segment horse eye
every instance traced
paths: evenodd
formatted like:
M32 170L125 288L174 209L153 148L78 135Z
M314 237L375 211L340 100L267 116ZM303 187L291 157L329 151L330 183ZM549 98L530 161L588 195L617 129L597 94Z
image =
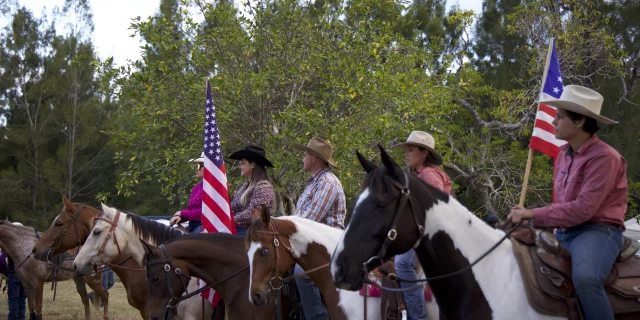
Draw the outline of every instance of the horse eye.
M261 253L261 256L264 256L268 254L268 249L263 249Z
M95 230L94 229L93 234L96 236L100 235L101 231L99 230Z
M153 283L158 283L160 279L158 278L160 277L154 277L151 279Z
M55 227L60 227L64 225L60 222L56 222L55 225Z

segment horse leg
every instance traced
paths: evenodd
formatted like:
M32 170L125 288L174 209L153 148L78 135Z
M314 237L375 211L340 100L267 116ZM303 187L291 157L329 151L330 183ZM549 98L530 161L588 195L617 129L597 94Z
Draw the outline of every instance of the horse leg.
M104 320L108 320L108 311L109 291L105 290L99 278L98 279L96 274L93 278L86 278L90 281L88 283L89 287L93 289L95 296L100 298L103 302L104 306L103 315ZM98 307L100 303L96 303L96 307Z
M88 320L90 319L90 312L89 299L88 297L86 288L84 278L80 276L76 276L72 279L75 283L77 291L81 298L81 300L84 306L85 314L85 319Z
M44 282L38 282L34 287L33 289L35 294L35 313L32 313L36 320L42 319L42 314L43 296Z

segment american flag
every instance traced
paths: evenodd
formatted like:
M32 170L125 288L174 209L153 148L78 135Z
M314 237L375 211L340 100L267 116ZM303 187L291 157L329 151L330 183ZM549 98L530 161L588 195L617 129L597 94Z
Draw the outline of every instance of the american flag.
M559 147L567 143L566 141L555 138L555 130L552 122L556 116L556 108L548 106L544 104L539 104L536 116L532 137L528 148L536 150L556 159L560 151ZM543 86L538 100L546 100L559 99L564 89L564 85L555 46L555 38L550 41L549 53L547 57L546 68L544 73Z
M201 220L203 228L203 233L222 232L236 234L235 223L230 208L228 190L228 186L221 146L219 131L211 89L209 80L207 80L206 87L206 101L204 135L204 163L203 196L202 215ZM202 293L202 296L216 306L220 300L220 296L210 289ZM200 288L206 285L200 280Z

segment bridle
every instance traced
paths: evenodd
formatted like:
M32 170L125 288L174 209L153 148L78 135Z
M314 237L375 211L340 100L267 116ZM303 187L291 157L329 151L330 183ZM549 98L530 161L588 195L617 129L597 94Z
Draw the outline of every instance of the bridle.
M119 220L120 212L119 210L116 210L115 218L111 221L103 217L102 214L96 217L95 220L100 220L106 222L111 225L111 226L102 244L98 250L98 257L104 253L104 250L109 240L109 239L113 238L113 241L116 246L118 250L118 255L121 255L121 250L117 240L117 237L115 231Z
M48 267L53 267L54 264L49 260L52 255L54 250L54 247L61 243L64 238L68 233L68 231L72 224L73 224L75 230L77 242L80 249L82 243L79 236L78 225L78 220L85 206L84 204L80 204L72 216L72 220L70 220L63 230L60 238L52 242L48 249L46 258ZM73 270L68 268L60 267L58 268L72 272L76 272ZM67 214L72 214L65 210L64 213Z
M191 293L188 292L188 282L190 281L191 277L184 274L181 269L174 266L171 259L168 254L165 246L162 244L158 247L163 251L164 259L156 261L148 262L145 257L145 267L157 264L164 264L163 268L167 282L168 290L171 296L165 308L165 319L167 319L170 311L171 311L175 317L177 314L177 308L179 303L205 291L232 278L241 273L249 268L248 266L217 282L201 288ZM172 283L172 273L179 277L179 279L185 293L184 295L179 297L175 295ZM146 277L148 280L148 270L145 270ZM182 278L187 279L187 286L182 279ZM147 279L147 286L149 286L149 282ZM148 292L151 293L151 291L148 287Z
M269 225L270 231L265 231L259 230L255 233L271 235L273 236L273 245L275 253L275 264L272 277L269 282L269 291L276 291L276 316L277 320L283 319L282 318L281 293L283 288L288 281L295 278L307 275L327 267L331 264L327 263L295 275L284 278L282 276L278 271L278 262L280 258L278 247L282 245L295 261L295 256L291 247L287 247L280 239L280 236L274 222L270 218Z
M420 235L424 234L424 227L421 223L415 210L415 206L411 204L408 175L404 172L405 184L403 185L392 179L392 184L400 190L400 198L398 204L394 213L391 225L383 243L377 254L371 257L365 262L363 264L365 275L372 270L375 262L382 264L387 251L392 242L395 241L398 235L397 226L404 209L407 204L411 207L411 211Z
M170 310L172 310L174 316L178 315L177 314L177 307L180 301L185 300L181 297L176 297L173 287L171 274L172 272L180 278L181 277L187 279L187 284L190 280L190 277L183 274L180 268L175 267L168 255L165 247L162 243L159 247L162 251L164 256L164 259L156 261L150 262L145 261L145 266L157 264L164 264L163 268L165 273L165 277L167 280L168 291L169 291L171 297L169 300L165 309L165 319L166 319ZM188 293L187 285L180 279L184 292ZM151 290L147 291L151 294Z

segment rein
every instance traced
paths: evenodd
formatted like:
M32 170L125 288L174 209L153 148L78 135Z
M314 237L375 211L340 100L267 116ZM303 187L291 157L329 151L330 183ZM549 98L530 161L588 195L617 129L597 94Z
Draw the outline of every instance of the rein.
M184 274L180 268L177 268L173 265L172 260L169 256L163 243L158 247L161 248L165 259L151 262L145 262L145 266L157 264L164 264L164 271L166 275L168 289L171 296L165 309L165 319L166 319L170 310L172 310L174 315L177 315L177 305L181 302L205 291L230 279L249 269L249 265L242 269L213 284L209 284L193 292L189 293L188 290L183 281L179 281L182 285L183 289L186 294L181 297L176 297L173 289L171 277L170 277L172 268L174 273L179 277L187 278L187 284L191 277Z

